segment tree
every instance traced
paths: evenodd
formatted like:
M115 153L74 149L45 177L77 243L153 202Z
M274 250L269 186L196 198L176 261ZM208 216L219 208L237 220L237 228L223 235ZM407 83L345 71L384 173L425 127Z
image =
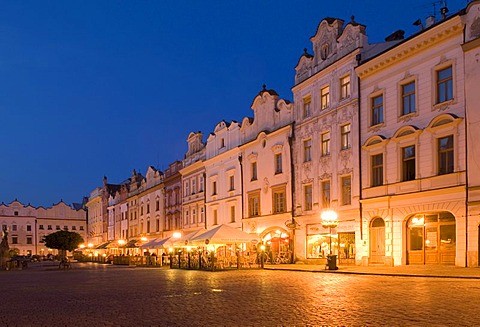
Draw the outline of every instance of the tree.
M66 251L72 251L78 248L80 244L84 242L84 241L80 234L75 232L63 231L59 231L45 236L44 235L43 240L47 248L56 249L62 252L62 255L66 255Z

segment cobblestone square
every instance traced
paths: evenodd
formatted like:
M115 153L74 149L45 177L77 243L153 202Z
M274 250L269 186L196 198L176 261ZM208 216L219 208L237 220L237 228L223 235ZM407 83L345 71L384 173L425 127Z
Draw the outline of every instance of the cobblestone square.
M306 272L263 270L222 271L218 272L138 268L91 264L78 264L71 270L60 270L51 263L49 266L33 266L24 271L0 272L0 295L1 299L0 326L471 326L480 325L477 312L480 304L480 284L478 280L438 278L372 276L329 274Z

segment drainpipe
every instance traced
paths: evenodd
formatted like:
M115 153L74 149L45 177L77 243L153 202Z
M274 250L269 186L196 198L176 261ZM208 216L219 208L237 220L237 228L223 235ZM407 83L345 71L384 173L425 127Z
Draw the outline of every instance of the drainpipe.
M295 202L296 197L295 192L295 167L293 158L293 145L295 138L294 128L295 122L291 122L291 136L288 138L290 155L290 173L291 179L292 211L292 223L293 227L292 232L292 241L291 245L292 253L291 263L295 263L295 259L296 255L295 248L296 237L295 233L296 229L296 223L295 218L296 214L295 210L296 206L295 207L296 200Z
M241 186L241 214L242 226L242 230L243 232L243 228L244 210L244 189L243 170L243 158L241 153L238 157L239 165L240 163L240 172L241 178L240 182Z
M465 191L466 189L465 202L465 267L468 267L468 221L469 209L468 211L469 199L469 183L468 172L469 174L468 165L468 126L467 119L468 121L467 112L467 105L465 87L463 88L464 94L464 117L465 139L465 162L466 180L466 184ZM465 77L465 52L463 52L464 56L463 64L464 74Z
M360 230L360 240L363 240L363 217L362 194L362 161L361 154L362 156L361 148L362 150L361 137L361 89L360 84L361 86L361 81L359 76L357 76L357 90L358 94L357 98L358 116L358 126L357 124L358 132L358 147L359 169L359 200ZM361 63L361 54L357 54L356 57L357 62L357 66Z
M204 225L206 231L208 226L207 221L207 216L206 199L206 173L203 173L203 179L204 201L204 205L203 203L204 209Z

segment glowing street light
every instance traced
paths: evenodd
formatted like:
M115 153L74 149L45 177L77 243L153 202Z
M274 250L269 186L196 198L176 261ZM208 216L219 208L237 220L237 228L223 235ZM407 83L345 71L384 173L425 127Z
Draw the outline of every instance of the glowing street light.
M339 223L338 220L338 215L334 210L329 209L325 210L321 213L321 221L322 227L327 228L329 228L330 234L329 250L329 254L327 258L327 265L329 270L337 270L338 268L336 265L336 256L332 255L332 228L333 228L337 227Z

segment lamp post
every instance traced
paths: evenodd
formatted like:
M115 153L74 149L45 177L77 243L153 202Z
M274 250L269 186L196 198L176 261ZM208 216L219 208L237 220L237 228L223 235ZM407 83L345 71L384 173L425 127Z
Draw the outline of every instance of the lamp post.
M332 228L334 228L338 226L338 215L334 210L328 209L329 210L324 210L321 214L321 219L322 219L321 223L323 228L329 228L330 236L329 234L330 239L329 244L329 254L327 257L327 268L330 270L337 270L338 268L336 265L336 255L332 255Z

